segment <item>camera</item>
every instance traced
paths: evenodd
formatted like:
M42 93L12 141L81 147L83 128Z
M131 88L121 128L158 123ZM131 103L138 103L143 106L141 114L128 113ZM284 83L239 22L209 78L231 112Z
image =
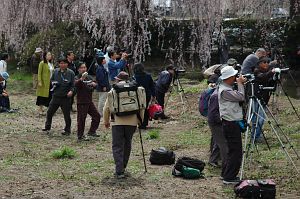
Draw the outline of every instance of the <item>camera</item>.
M54 91L59 85L59 82L57 81L52 81L52 87L50 91Z
M175 79L179 77L181 75L185 74L186 70L182 68L174 68L175 73L174 78Z

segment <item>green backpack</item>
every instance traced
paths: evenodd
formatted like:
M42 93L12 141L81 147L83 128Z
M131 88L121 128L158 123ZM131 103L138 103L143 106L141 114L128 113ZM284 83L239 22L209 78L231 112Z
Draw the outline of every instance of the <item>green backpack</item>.
M183 166L182 173L182 177L188 179L197 179L201 177L202 177L202 176L201 172L197 169L189 167Z

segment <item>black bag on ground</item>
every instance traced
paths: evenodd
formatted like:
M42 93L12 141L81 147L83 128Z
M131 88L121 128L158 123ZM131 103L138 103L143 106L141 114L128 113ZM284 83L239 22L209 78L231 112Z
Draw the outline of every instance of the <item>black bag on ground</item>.
M172 175L189 179L193 179L203 177L202 171L204 170L205 164L203 161L193 158L186 157L182 157L178 159L172 171ZM196 172L191 169L195 169L199 171L199 173Z
M234 192L235 192L237 197L248 199L275 199L276 193L276 185L274 181L270 179L265 179L267 180L244 180L237 184L234 188Z
M259 184L261 197L259 198L266 199L275 199L276 195L276 186L275 182L271 179L266 179L264 180L259 180L257 181L258 183Z
M150 154L150 159L151 164L156 165L171 165L175 163L175 153L172 151L168 150L163 147L158 148L160 149L153 150L153 148Z
M182 157L178 159L174 167L176 170L181 171L182 171L184 165L185 166L191 168L198 169L201 173L204 170L205 164L203 161L193 158L187 157Z

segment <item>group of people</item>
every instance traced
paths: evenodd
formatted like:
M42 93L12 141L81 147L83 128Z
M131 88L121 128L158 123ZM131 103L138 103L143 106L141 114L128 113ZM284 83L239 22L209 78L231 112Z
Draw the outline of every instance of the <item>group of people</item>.
M31 68L33 76L33 85L36 90L37 97L36 104L39 108L39 115L46 115L46 122L43 131L50 132L52 125L52 118L60 106L64 117L65 125L62 135L68 137L71 133L71 117L72 105L76 100L77 108L77 137L79 142L84 141L88 141L91 137L99 137L97 131L102 117L104 126L108 128L112 125L112 146L116 169L115 175L119 178L125 177L125 171L130 154L132 138L133 134L136 130L137 126L141 129L146 129L148 125L149 115L147 109L141 109L139 113L140 117L136 115L122 116L118 116L112 113L110 102L112 101L110 93L114 85L118 83L133 81L138 85L145 89L146 108L151 103L157 103L164 107L164 99L165 95L169 90L175 71L173 66L167 66L166 70L161 72L156 83L154 81L151 75L145 71L143 64L139 63L135 64L133 68L133 74L131 75L124 71L128 68L127 53L118 54L113 48L109 47L105 54L101 51L97 51L95 57L95 64L93 68L95 76L90 75L89 66L84 62L74 63L75 55L72 51L67 52L66 57L60 57L57 61L57 68L53 60L53 54L50 52L43 52L41 48L37 48L31 59ZM91 116L91 124L87 134L84 133L87 115ZM93 92L98 91L98 106L96 107L93 101ZM169 118L161 113L160 118L164 119ZM43 109L47 106L47 112Z
M207 117L212 136L211 148L211 152L209 160L209 165L216 167L221 167L221 178L224 184L236 184L241 180L237 177L241 165L243 153L241 132L243 132L247 124L245 124L245 110L242 109L247 101L247 89L247 82L250 82L242 75L251 74L255 77L251 81L255 84L254 95L258 100L254 100L254 105L252 109L253 114L251 139L256 142L263 142L262 131L265 116L258 103L262 104L264 109L270 98L271 91L260 89L260 86L274 86L274 74L281 69L276 68L276 60L272 62L266 55L265 49L259 48L256 52L246 57L241 67L240 75L236 69L236 64L232 64L232 59L226 64L220 65L213 68L214 73L208 73L213 69L209 69L204 73L209 74L208 84L210 89L214 89L208 101L208 113ZM221 159L221 165L218 163Z

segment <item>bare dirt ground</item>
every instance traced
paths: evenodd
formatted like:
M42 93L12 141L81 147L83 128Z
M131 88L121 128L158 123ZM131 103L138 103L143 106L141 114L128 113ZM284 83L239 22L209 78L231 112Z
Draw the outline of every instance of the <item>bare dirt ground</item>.
M205 118L199 116L197 108L197 98L199 90L203 89L204 85L187 86L187 99L189 106L184 114L179 97L173 94L170 100L167 113L171 116L171 120L160 122L156 121L150 123L151 129L142 132L148 169L148 173L144 174L140 143L138 133L135 134L132 152L128 167L131 177L124 180L117 180L113 177L114 169L114 164L111 151L111 136L110 131L101 126L98 132L102 136L89 142L77 143L76 134L76 113L72 113L72 135L64 138L61 133L64 126L63 117L61 111L56 114L53 121L53 127L50 136L41 131L45 121L45 116L38 116L35 101L34 91L24 92L20 90L12 92L11 97L12 107L20 107L19 113L9 114L0 114L0 187L0 198L126 198L130 199L157 198L235 198L231 186L224 186L219 178L220 170L207 166L204 171L206 178L197 180L186 180L179 178L174 178L171 174L172 166L152 166L148 160L151 149L162 146L175 151L177 157L182 156L196 157L207 162L209 150L210 133ZM300 198L299 186L300 182L299 176L289 163L277 140L266 124L266 134L271 146L270 152L264 144L258 144L259 155L254 151L253 162L250 167L246 169L246 178L274 178L277 184L277 198ZM287 132L294 144L294 148L299 151L300 143L300 122L286 101L282 96L279 106L280 111L279 118L283 129ZM51 153L63 146L68 146L74 149L77 154L75 158L58 160L52 158ZM149 140L147 134L152 131L158 131L160 135L159 139ZM290 149L288 149L299 168L300 163ZM299 112L300 100L293 100ZM90 119L88 119L87 127L88 129Z

